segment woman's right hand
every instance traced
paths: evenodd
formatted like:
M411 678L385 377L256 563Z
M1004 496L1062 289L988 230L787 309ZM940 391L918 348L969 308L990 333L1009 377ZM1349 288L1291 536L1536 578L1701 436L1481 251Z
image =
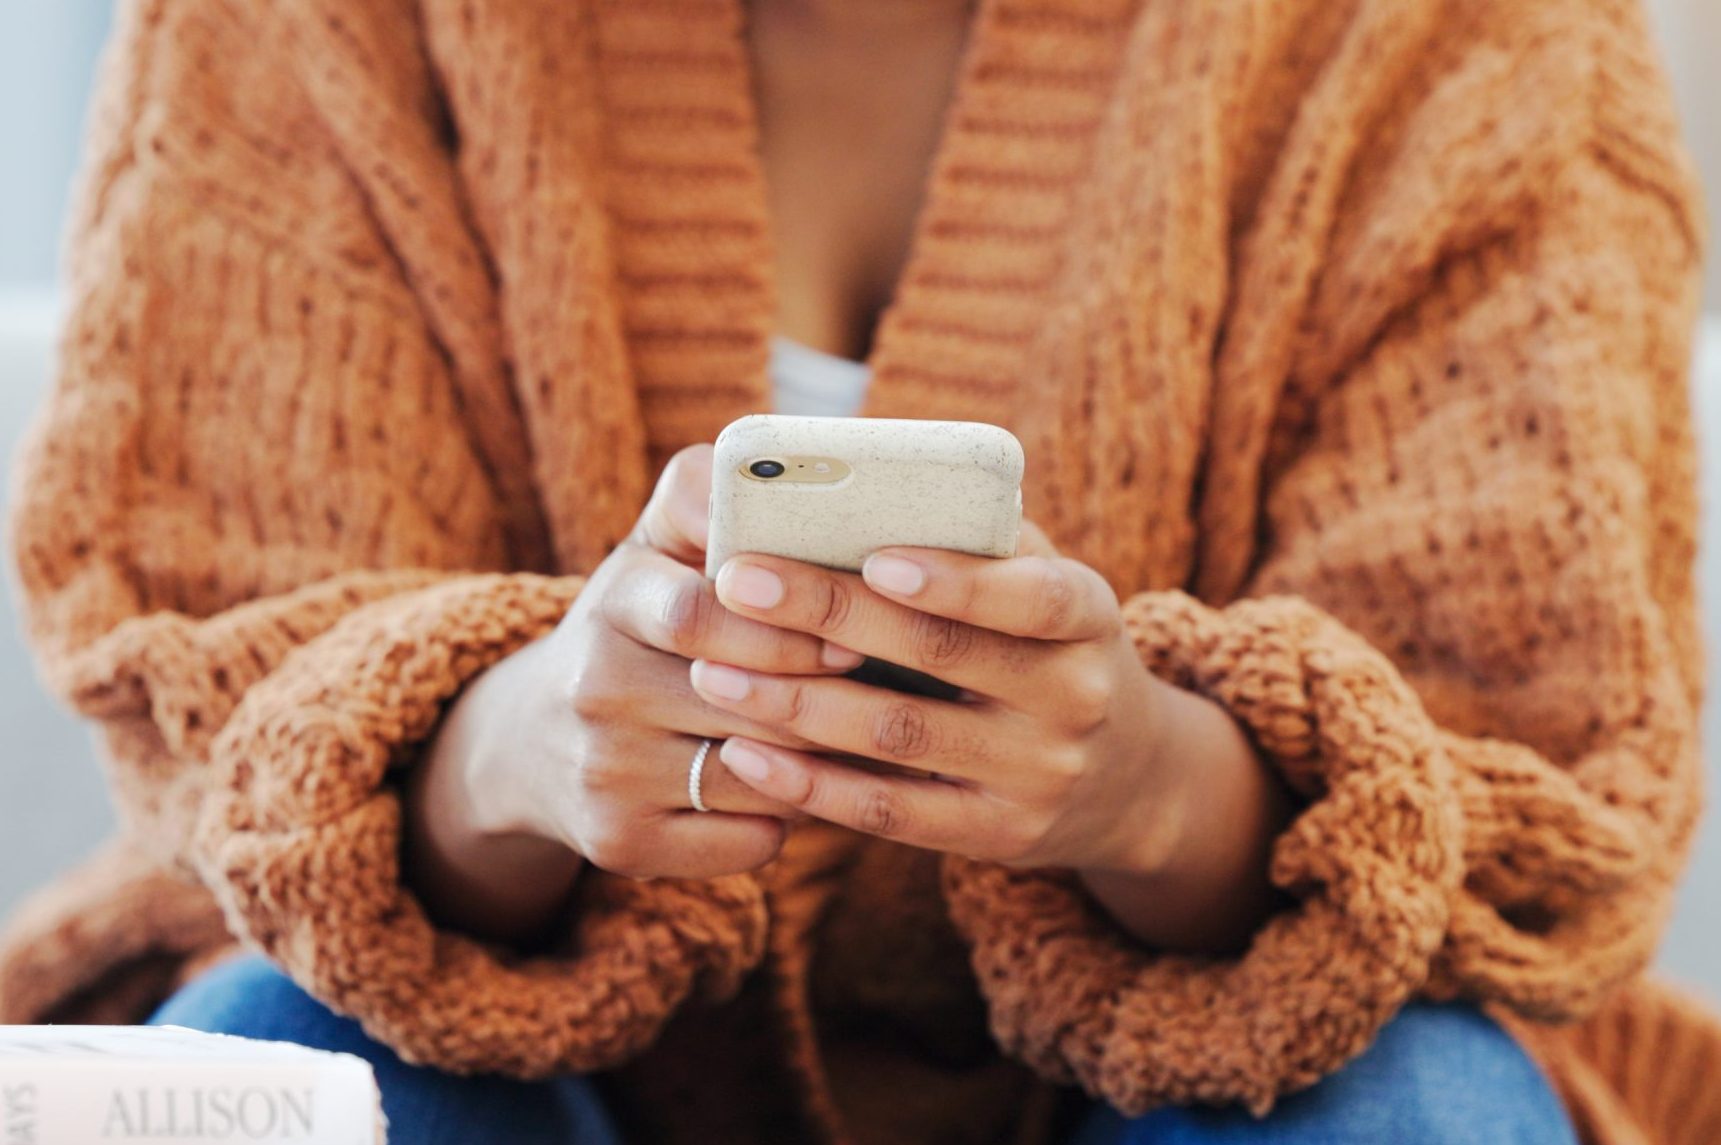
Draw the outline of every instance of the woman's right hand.
M701 740L743 735L795 747L778 732L707 705L690 687L688 665L697 658L787 674L835 674L856 666L861 657L813 638L738 616L720 605L702 571L710 481L711 447L695 445L671 461L633 532L592 574L556 630L492 666L462 691L408 782L408 875L427 908L443 922L485 938L516 941L538 932L562 905L583 860L631 877L711 877L755 869L776 856L795 810L752 791L709 756L701 794L711 814L690 809L687 774Z

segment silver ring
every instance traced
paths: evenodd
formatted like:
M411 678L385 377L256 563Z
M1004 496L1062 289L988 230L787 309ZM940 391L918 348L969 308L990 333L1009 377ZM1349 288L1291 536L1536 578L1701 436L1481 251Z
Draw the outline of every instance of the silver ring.
M688 776L688 792L691 805L695 811L707 812L711 810L705 803L702 796L702 781L705 762L713 744L712 739L703 739L692 760Z

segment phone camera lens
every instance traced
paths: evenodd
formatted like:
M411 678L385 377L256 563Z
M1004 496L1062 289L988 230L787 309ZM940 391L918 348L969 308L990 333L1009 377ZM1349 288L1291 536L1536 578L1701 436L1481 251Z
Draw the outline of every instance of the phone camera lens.
M763 479L768 479L780 476L785 472L785 467L780 461L765 459L753 462L749 467L749 471L753 476Z

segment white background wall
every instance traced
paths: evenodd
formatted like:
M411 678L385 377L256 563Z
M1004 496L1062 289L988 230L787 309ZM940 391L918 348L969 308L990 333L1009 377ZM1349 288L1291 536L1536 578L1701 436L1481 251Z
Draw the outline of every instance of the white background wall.
M0 0L0 457L9 475L12 447L49 374L48 344L43 331L51 325L53 276L67 184L75 161L90 75L108 23L109 0ZM111 827L111 818L87 734L42 693L19 638L13 609L0 606L0 915L23 894L93 847Z
M75 159L89 77L108 21L108 0L0 0L0 452L7 456L48 375L53 276L65 193ZM46 699L35 681L10 608L0 608L0 913L99 841L112 825L86 733ZM1721 57L1721 0L1648 0L1660 28L1694 151L1707 173L1712 217L1721 228L1721 79L1714 70ZM1721 814L1715 815L1702 838L1663 960L1670 974L1721 992ZM1721 467L1721 322L1715 318L1696 406L1705 438L1715 446L1705 467L1708 481L1705 577L1714 693L1721 693ZM1707 726L1711 774L1721 780L1721 702L1712 702ZM1710 309L1721 310L1720 256L1710 264Z
M1688 140L1706 179L1712 232L1708 298L1711 311L1721 312L1721 77L1716 70L1721 61L1721 0L1649 0L1648 7L1660 33L1667 62L1679 98Z
M66 183L75 162L90 73L109 20L109 0L0 0L0 288L37 286L50 281L54 267Z

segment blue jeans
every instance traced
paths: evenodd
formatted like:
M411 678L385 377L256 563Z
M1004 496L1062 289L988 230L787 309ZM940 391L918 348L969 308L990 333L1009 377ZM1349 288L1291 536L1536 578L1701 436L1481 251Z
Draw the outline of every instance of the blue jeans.
M1418 1004L1406 1008L1357 1061L1308 1090L1284 1099L1264 1121L1234 1109L1163 1109L1132 1120L1096 1103L1070 1145L1345 1145L1389 1141L1402 1145L1442 1145L1485 1141L1502 1145L1575 1145L1575 1136L1553 1091L1524 1053L1498 1026L1469 1007ZM588 1079L574 1076L535 1085L495 1077L457 1078L409 1065L363 1034L357 1023L329 1012L259 956L228 961L189 985L152 1017L152 1022L296 1043L355 1054L373 1063L395 1141L417 1145L477 1145L492 1141L523 1145L620 1145L621 1138Z

